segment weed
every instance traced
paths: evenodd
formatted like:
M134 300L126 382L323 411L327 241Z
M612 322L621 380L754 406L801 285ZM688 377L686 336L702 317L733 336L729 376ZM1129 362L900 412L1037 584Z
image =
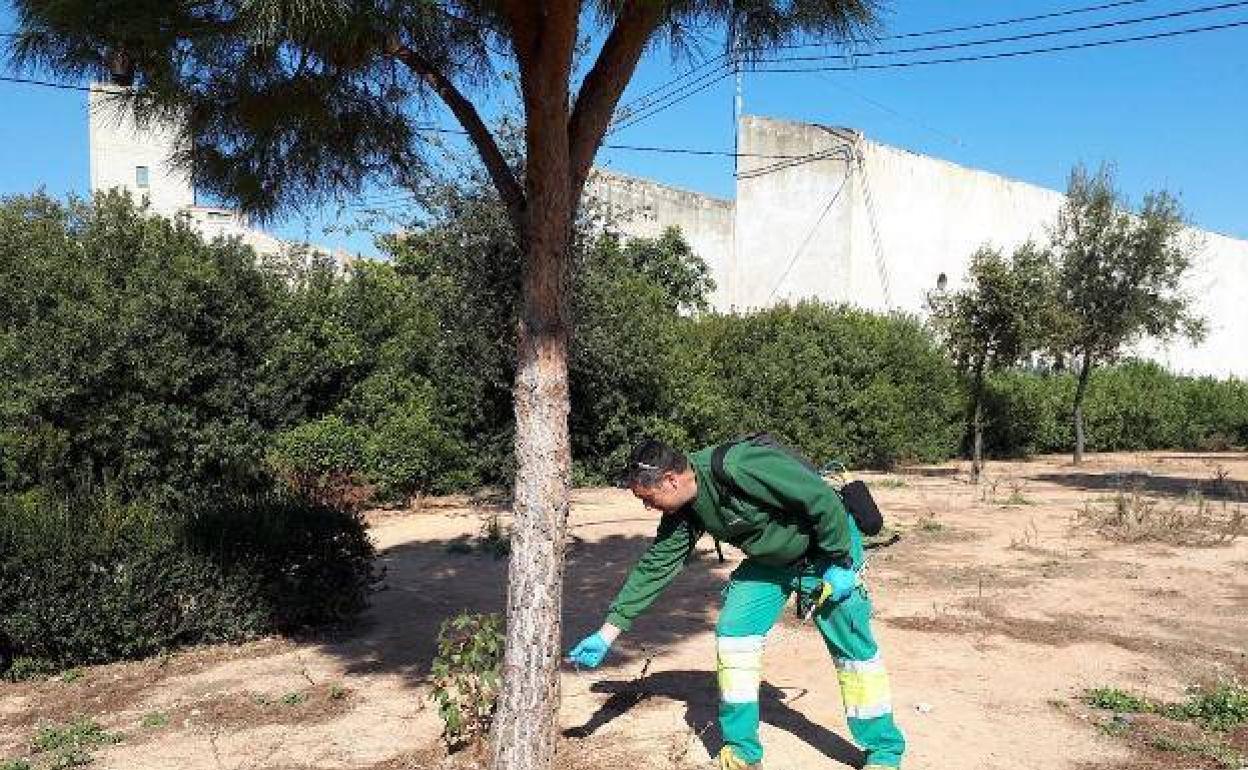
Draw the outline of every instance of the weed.
M1038 527L1033 517L1020 536L1011 536L1011 540L1009 548L1012 550L1030 550L1038 547L1039 543L1039 536Z
M1100 726L1106 734L1133 737L1158 750L1197 755L1215 760L1227 768L1241 768L1248 758L1227 742L1226 734L1248 720L1248 689L1233 681L1194 691L1183 703L1156 703L1117 688L1099 688L1086 691L1083 699L1091 706L1120 713L1153 713L1174 721L1191 722L1200 727L1200 736L1193 740L1178 740L1154 729L1132 731L1130 719L1117 718Z
M64 770L89 764L93 761L90 750L99 746L120 742L121 736L106 732L95 721L85 717L80 717L74 721L60 725L46 725L38 729L31 743L32 750L36 753L49 753L51 756L46 766L49 770Z
M1197 491L1183 501L1164 508L1159 501L1144 494L1139 486L1119 491L1108 504L1085 503L1075 517L1075 526L1086 526L1110 539L1126 542L1157 541L1179 546L1212 547L1231 543L1248 529L1248 521L1239 505L1233 509L1225 502L1219 510Z
M510 554L510 534L502 524L498 510L493 508L486 517L476 538L462 537L455 539L446 546L447 553L458 554L470 554L478 552L490 555L497 559L502 559Z
M1092 707L1123 713L1141 713L1151 711L1152 707L1145 699L1117 688L1107 687L1086 690L1084 697L1085 702Z
M877 480L872 482L872 486L882 489L895 489L908 487L908 483L905 479L890 477Z
M32 743L34 750L40 752L87 748L120 742L120 736L106 732L92 718L80 717L74 721L61 725L46 725L38 729Z
M142 727L151 729L163 727L169 724L170 718L165 712L150 712L143 715L140 721Z
M916 526L920 531L930 533L937 533L945 530L945 525L939 519L935 509L929 506L924 513L919 516L916 522Z
M494 509L484 524L480 537L480 547L482 551L493 556L496 560L509 556L511 543L510 534L502 526L497 509Z
M328 696L330 700L338 701L346 698L349 693L348 689L342 685L335 683L328 686Z
M990 478L985 473L981 478L984 483L981 487L980 494L980 498L982 502L992 502L997 496L998 490L1003 480L1001 477Z
M1148 746L1158 750L1170 752L1196 755L1215 760L1224 768L1241 768L1248 757L1231 747L1216 742L1204 740L1200 741L1181 741L1165 736L1150 736L1145 741Z
M431 698L437 702L440 715L444 723L443 738L450 749L455 750L479 743L487 734L492 722L501 680L500 671L503 646L502 618L496 614L480 615L463 613L441 624L438 641L438 654L432 665L432 687Z
M72 683L81 679L84 675L83 671L78 668L73 668L63 672L60 676L60 681L64 683Z
M94 759L90 753L82 750L75 749L56 753L47 766L48 770L69 770L69 768L81 767L91 764Z
M1163 711L1172 718L1185 719L1201 723L1207 729L1221 732L1229 730L1248 720L1248 689L1236 683L1223 683L1211 688L1193 693L1185 703L1169 705Z
M51 662L36 658L24 656L19 656L14 658L9 669L3 674L3 678L16 682L47 678L56 672L57 667Z
M288 706L297 706L303 703L307 700L307 696L305 693L292 691L287 693L282 696L281 701L282 704Z
M0 770L33 770L33 766L25 760L17 759L19 760L10 760L0 763Z

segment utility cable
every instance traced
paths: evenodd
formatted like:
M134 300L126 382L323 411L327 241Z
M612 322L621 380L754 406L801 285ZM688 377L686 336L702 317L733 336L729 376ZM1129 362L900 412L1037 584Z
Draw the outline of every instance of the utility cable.
M1154 15L1065 28L951 43L877 51L868 51L839 54L830 54L756 59L762 63L775 63L809 61L822 61L831 59L875 57L948 50L1026 40L1126 26L1219 11L1248 6L1248 0L1243 0Z
M932 29L868 38L849 38L838 41L799 43L763 48L738 49L755 51L776 50L791 50L821 47L836 44L872 44L889 40L909 39L979 30L1107 10L1119 7L1137 5L1152 0L1118 0L1118 1L1057 11L1036 15L1017 17L965 25ZM707 65L728 60L728 53L722 53L705 61L631 100L625 106L631 110L641 109L647 102L661 100L660 93L681 83L697 73Z
M1089 49L1142 41L1148 41L1248 26L1248 19L1220 24L1110 39L1038 48L956 57L887 63L798 68L763 68L750 70L756 73L847 72L861 70L871 70L896 69L936 64L984 61L1075 50Z

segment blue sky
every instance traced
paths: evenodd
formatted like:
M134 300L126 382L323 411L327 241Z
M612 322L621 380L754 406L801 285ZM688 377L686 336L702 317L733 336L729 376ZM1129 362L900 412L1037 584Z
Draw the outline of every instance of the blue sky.
M1165 187L1178 195L1197 226L1238 237L1248 237L1248 27L1165 39L1011 59L886 70L804 74L746 74L743 79L744 112L856 128L872 139L1060 190L1073 163L1115 163L1121 188L1135 201L1147 190ZM44 189L53 194L84 193L89 180L84 94L0 82L0 195ZM613 143L731 150L733 81L729 78L643 122L610 136ZM891 2L882 34L927 30L1093 5L1093 0L1021 0L1007 3L984 0ZM598 161L617 170L725 197L733 195L731 158L663 155L603 149ZM1098 12L982 31L880 43L881 48L924 45L1139 17L1213 5L1213 0L1151 1ZM953 55L1035 47L1248 20L1248 4L1216 12L1065 37L954 51ZM282 235L372 254L367 235L337 233L331 226L352 221L328 209L279 223L272 228ZM645 58L624 101L665 82L691 65L673 62L667 51L659 48ZM7 4L0 4L0 32L16 28ZM710 40L704 53L716 54L723 46ZM452 126L448 116L433 114L432 120Z

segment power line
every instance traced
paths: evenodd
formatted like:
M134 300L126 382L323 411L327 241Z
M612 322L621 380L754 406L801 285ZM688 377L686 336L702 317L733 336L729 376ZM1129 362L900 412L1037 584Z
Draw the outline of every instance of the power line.
M805 158L805 154L785 154L747 153L699 148L626 144L602 143L601 148L612 150L698 156L751 158L774 160L789 160ZM6 76L0 76L0 81L87 92L112 92L107 89L48 81ZM462 129L449 128L433 126L415 126L416 130L423 133L431 133L467 136L468 132Z
M682 89L670 99L661 103L639 116L631 116L623 122L611 127L608 131L608 135L612 134L642 122L691 97L715 85L736 72L732 68L719 73L693 88L697 81Z
M901 112L840 82L823 72L811 72L811 74L867 103L899 119L910 123L946 140L956 146L967 147L966 143L956 136L910 115Z
M849 38L842 40L783 45L768 49L758 48L739 50L791 50L816 47L825 47L837 42L844 43L870 44L891 40L909 39L972 31L1108 10L1115 8L1140 4L1152 0L1118 0L1118 1L1051 12L1035 15L1010 18L964 25L900 33L872 38ZM658 94L683 82L709 64L728 60L728 54L724 53L707 60L628 102L627 109L639 109Z
M1074 50L1088 49L1127 43L1160 39L1248 26L1248 20L1119 38L1030 49L957 57L888 63L797 68L762 68L750 70L757 73L849 72L858 70L903 68L936 64L983 61Z
M966 61L979 61L1084 49L1112 45L1220 30L1247 25L1247 20L1214 25L1140 35L1015 51L1003 51L992 54L878 64L846 65L792 69L785 67L751 67L750 72L847 72L857 70L881 70L924 65ZM993 40L970 41L900 50L865 52L858 56L879 56L921 51L954 49L971 46L1054 35L1157 20L1248 5L1248 1L1240 1L1146 17L1139 19L1106 22L1102 24L1003 37ZM671 97L638 116L633 117L614 127L610 132L623 131L709 88L731 72L727 70L707 81L710 74L704 75L675 91ZM772 64L776 62L839 59L840 56L812 56L787 59L763 60L764 64Z
M54 88L65 90L71 90L87 92L96 92L105 91L105 89L99 89L88 86L85 86L33 79L7 76L0 76L0 81Z
M830 41L783 45L773 49L789 50L816 47L822 47L839 42L850 43L873 43L889 40L906 39L979 30L1094 12L1143 3L1152 0L1120 0L1118 1L1057 11L1036 15L1010 18L966 25L895 34L873 38L850 38L843 41Z
M833 54L772 58L756 60L765 63L811 61L819 61L849 57L860 58L896 55L956 49L1032 39L1126 26L1242 7L1248 5L1248 0L1237 2L1232 2L1154 15L1087 25L975 40L916 47L877 51L855 52L847 54Z

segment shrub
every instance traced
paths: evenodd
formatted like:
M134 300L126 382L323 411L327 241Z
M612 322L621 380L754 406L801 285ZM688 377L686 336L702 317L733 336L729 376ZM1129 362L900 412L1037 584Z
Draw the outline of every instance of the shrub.
M363 608L372 576L373 550L358 516L281 497L257 497L229 503L209 501L176 514L135 503L121 503L103 498L64 501L36 495L0 499L0 630L8 636L17 655L43 663L25 664L28 669L50 664L62 667L149 655L177 645L219 641L237 641L272 632L350 620Z
M686 325L680 353L686 362L672 386L677 391L675 423L685 427L694 443L709 443L752 430L773 430L819 463L835 459L856 466L886 467L900 461L933 461L946 458L958 447L960 396L956 375L931 338L915 319L901 315L881 316L848 307L803 303L740 316L709 316Z
M261 484L265 432L298 415L296 394L275 388L268 363L281 329L276 322L283 287L277 279L256 267L252 250L234 241L205 242L189 225L148 214L115 192L85 203L62 205L42 196L0 200L0 285L22 289L0 292L0 469L0 493L43 487L62 490L106 486L123 498L193 499L203 494Z
M1172 374L1153 362L1129 361L1120 365L1093 370L1085 405L1089 449L1100 451L1167 449L1207 450L1248 443L1248 383L1233 379L1195 378ZM1069 373L1050 374L1018 370L994 375L989 382L986 410L985 444L988 451L1001 457L1068 451L1074 442L1070 418L1076 379Z
M469 614L463 613L443 623L439 632L437 656L432 665L432 699L436 700L444 726L443 737L450 749L455 750L478 742L488 734L495 710L501 679L500 673L504 640L501 617L496 614Z

